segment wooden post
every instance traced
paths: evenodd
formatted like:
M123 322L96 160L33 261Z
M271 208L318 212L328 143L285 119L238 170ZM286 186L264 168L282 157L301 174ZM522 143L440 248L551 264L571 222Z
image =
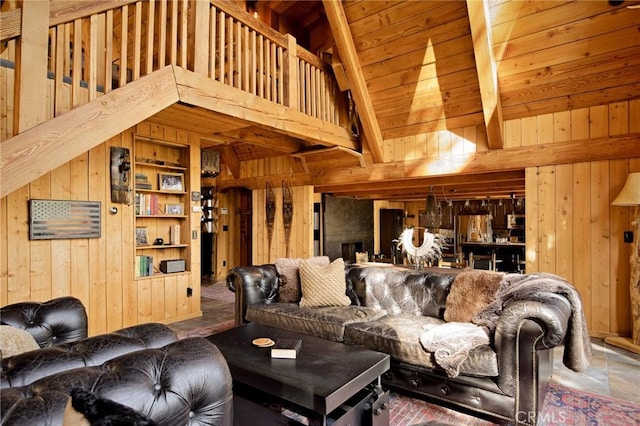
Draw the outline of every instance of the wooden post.
M284 105L297 110L298 102L297 103L298 93L297 62L297 43L295 38L291 35L287 35L287 46L286 53L284 56L284 62L283 69L285 73L284 79L285 96Z
M209 60L208 56L210 51L209 46L210 39L209 32L209 22L210 14L209 12L210 6L208 1L196 1L193 3L194 15L194 27L192 48L191 53L193 56L193 63L191 65L193 71L199 74L208 75Z
M46 103L41 100L47 98L47 73L49 14L49 2L34 2L24 1L22 5L22 34L17 44L16 65L15 100L14 131L16 135L38 125L46 120Z

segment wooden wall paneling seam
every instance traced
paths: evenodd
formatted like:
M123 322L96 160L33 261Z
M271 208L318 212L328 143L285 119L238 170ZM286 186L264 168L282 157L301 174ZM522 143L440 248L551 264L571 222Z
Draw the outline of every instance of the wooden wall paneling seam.
M111 202L110 167L111 158L110 153L111 147L122 147L122 137L119 135L106 142L106 152L103 167L107 174L102 191L102 206L103 238L105 242L105 251L107 255L104 261L106 270L105 274L106 296L102 301L105 305L106 319L105 327L107 331L119 329L123 327L124 308L122 295L125 287L130 281L130 277L124 277L122 273L124 259L122 254L126 252L124 244L125 232L129 227L124 222L131 219L127 214L127 209L122 204L114 204L118 209L118 214L108 214Z
M629 230L631 222L631 209L627 207L612 206L611 204L622 188L629 172L629 160L616 160L610 162L609 172L610 186L609 199L610 237L609 244L610 248L609 271L609 279L611 284L609 304L610 308L611 322L610 332L623 336L631 336L629 313L631 309L629 293L629 282L630 278L629 261L631 245L623 241L624 231Z
M609 238L610 234L609 213L610 208L609 181L609 161L601 161L591 163L591 216L590 220L591 244L591 251L590 262L593 266L591 272L593 298L592 300L593 330L599 332L607 332L611 331L610 312L610 289L609 268L600 267L610 262L610 255Z
M86 307L89 320L89 335L96 335L107 331L106 283L107 279L107 251L105 221L101 223L101 239L89 239L89 262L81 266L89 270L89 303ZM106 166L108 159L106 144L103 143L89 151L88 182L89 199L96 197L102 199L103 210L105 205L104 201L108 180L106 173Z
M123 283L122 296L122 305L124 310L122 319L123 327L131 326L138 323L138 289L136 283L133 279L135 274L134 270L135 258L135 224L134 220L135 208L135 204L128 205L130 206L122 205L117 206L121 214L122 238L121 264L122 266L121 275L121 279ZM133 140L133 131L129 130L121 133L121 140L122 146L130 150L130 155L135 155Z

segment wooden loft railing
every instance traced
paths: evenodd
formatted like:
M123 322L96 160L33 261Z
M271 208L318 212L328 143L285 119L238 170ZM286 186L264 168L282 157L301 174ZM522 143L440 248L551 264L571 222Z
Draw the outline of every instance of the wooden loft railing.
M86 7L70 7L68 2L50 2L48 65L48 77L54 79L53 102L53 117L65 112L68 96L72 98L71 108L75 108L113 90L127 85L168 65L181 67L275 103L295 109L305 114L342 127L347 127L341 120L344 103L329 67L311 53L297 45L293 37L280 34L255 19L234 4L216 1L175 0L134 1L123 0L116 2L88 2ZM5 64L15 64L18 76L20 64L16 64L16 42L21 37L19 26L11 25L0 31L2 42L8 42L0 57ZM3 25L19 14L14 11L3 15Z

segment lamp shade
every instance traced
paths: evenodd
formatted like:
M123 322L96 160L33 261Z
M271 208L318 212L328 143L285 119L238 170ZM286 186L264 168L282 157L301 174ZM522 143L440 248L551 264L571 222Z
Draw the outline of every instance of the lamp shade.
M629 174L626 181L624 186L621 191L612 203L612 205L619 206L635 206L640 205L640 172L634 172Z

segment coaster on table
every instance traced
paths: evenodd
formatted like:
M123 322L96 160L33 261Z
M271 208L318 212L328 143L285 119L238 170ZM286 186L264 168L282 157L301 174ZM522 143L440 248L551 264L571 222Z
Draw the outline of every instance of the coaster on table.
M268 338L257 338L252 341L252 344L259 347L269 347L274 345L275 343L272 339Z

